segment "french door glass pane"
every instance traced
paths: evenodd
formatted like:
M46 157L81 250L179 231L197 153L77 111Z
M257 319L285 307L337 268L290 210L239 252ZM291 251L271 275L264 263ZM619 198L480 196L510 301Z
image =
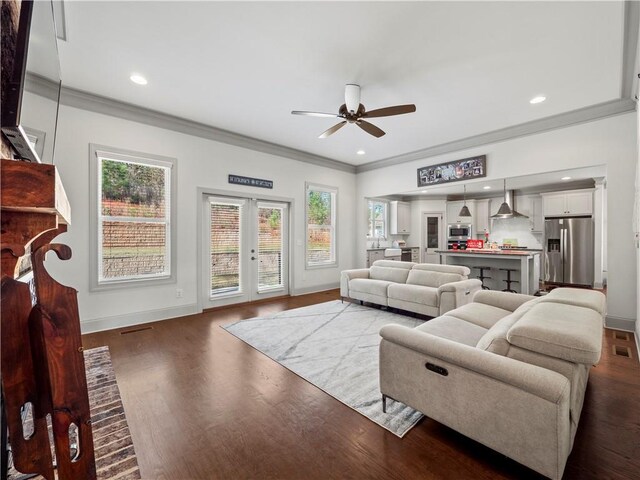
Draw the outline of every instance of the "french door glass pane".
M274 288L283 287L283 209L276 207L262 207L258 206L258 291Z
M439 217L427 217L427 248L438 248L438 225Z
M241 222L241 204L218 203L210 202L210 236L211 242L210 246L211 278L211 295L225 293L240 292L240 255L241 236L240 232Z

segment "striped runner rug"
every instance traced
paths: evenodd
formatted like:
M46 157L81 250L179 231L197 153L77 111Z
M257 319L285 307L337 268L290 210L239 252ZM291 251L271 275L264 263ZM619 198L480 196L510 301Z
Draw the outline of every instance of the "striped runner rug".
M84 351L93 434L97 473L98 480L137 480L141 479L133 444L114 372L108 347L104 346ZM12 480L20 480L28 478L44 479L40 476L25 475L10 469L8 478Z

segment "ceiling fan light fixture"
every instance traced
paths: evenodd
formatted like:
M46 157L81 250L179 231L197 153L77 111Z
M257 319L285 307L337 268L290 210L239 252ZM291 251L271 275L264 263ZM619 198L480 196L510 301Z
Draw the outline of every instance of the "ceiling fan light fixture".
M349 112L355 113L359 109L360 103L360 86L356 84L347 84L345 87L345 104Z
M365 108L360 102L360 86L355 84L347 84L345 87L345 103L339 107L337 114L307 111L299 111L295 110L290 113L298 115L317 117L329 117L342 119L341 122L322 133L318 138L327 138L347 123L354 124L367 133L377 138L384 136L385 132L376 126L366 121L365 119L383 117L387 117L415 112L416 108L414 104L398 105L375 109L367 112Z

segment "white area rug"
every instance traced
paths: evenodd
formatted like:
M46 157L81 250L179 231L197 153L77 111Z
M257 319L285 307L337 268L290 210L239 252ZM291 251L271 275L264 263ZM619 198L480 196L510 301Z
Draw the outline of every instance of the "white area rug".
M379 346L381 338L378 332L382 326L393 323L413 327L424 322L418 319L346 302L334 301L286 311L265 317L256 317L223 327L229 332L332 396L401 438L422 418L422 414L403 404L392 400L387 400L387 413L382 413L382 403L379 388Z

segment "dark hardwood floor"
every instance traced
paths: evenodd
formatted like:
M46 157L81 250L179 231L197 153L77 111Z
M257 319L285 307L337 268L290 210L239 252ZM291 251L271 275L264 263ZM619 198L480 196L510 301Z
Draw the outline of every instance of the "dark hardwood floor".
M84 348L109 345L143 479L332 479L508 479L541 478L532 471L428 418L424 419L401 440L323 392L219 327L243 319L340 298L337 290L222 309L138 327L84 335ZM563 478L573 479L640 479L640 367L632 333L627 340L613 339L613 331L606 330L602 362L592 369L576 440ZM630 347L633 359L613 355L613 344ZM153 328L122 334L145 326Z

